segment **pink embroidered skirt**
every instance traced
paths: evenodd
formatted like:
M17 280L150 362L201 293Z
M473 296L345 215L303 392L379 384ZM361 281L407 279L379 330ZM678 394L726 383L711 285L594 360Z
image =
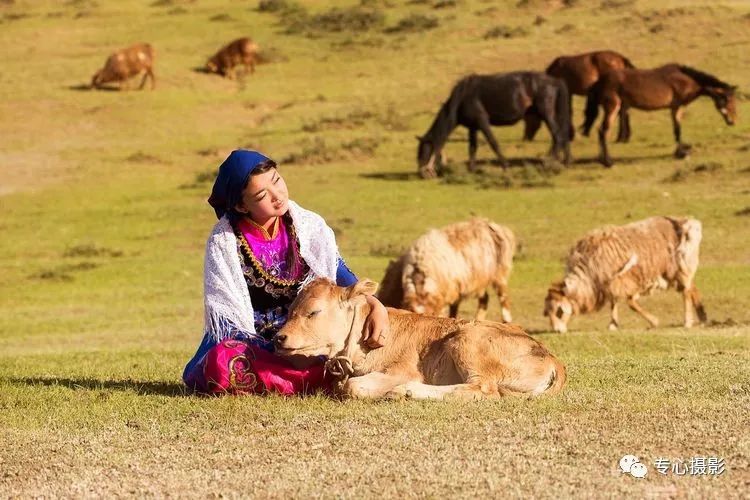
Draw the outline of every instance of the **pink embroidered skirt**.
M332 384L331 378L325 376L323 364L319 364L300 370L295 368L286 360L255 345L238 340L225 340L209 350L203 363L203 379L201 385L204 392L215 394L277 393L283 395L301 395L310 394L320 391L329 392Z

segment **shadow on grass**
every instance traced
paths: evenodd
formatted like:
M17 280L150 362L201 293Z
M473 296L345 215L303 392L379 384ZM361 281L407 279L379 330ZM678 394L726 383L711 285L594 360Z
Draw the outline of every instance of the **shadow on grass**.
M127 392L134 392L140 395L158 395L174 397L184 397L192 394L181 382L142 381L129 379L121 380L104 380L88 378L31 377L11 377L1 379L17 385L27 385L60 386L75 390L111 390Z
M79 91L83 91L90 92L96 90L101 91L105 91L116 92L122 90L118 87L112 86L101 86L95 90L91 85L87 84L79 84L77 85L72 85L67 87L68 90Z
M370 179L386 180L391 181L399 181L416 180L420 180L420 178L416 171L412 172L383 172L365 173L359 174L359 177Z
M508 167L523 167L527 165L539 166L543 166L552 161L549 157L513 157L506 158ZM643 161L656 160L673 159L672 153L665 153L663 154L657 154L630 156L620 158L614 157L615 166L618 164L631 164ZM598 157L590 157L572 158L570 166L585 165L597 165L603 168ZM499 161L495 158L476 159L476 166L495 166L500 167ZM463 164L468 166L468 160Z
M506 158L507 168L522 167L529 165L536 166L545 166L548 162L553 161L549 158L541 157L513 157L509 158ZM477 167L484 166L492 166L502 168L500 161L496 158L485 158L483 159L476 159L475 163ZM468 159L462 164L468 168Z
M673 154L669 153L660 154L642 155L623 157L613 157L614 165L621 164L631 164L643 161L654 160L674 159ZM571 164L578 165L595 164L604 167L600 162L598 157L590 157L585 158L574 158Z
M526 333L533 336L543 334L554 334L558 334L551 329L547 328L538 328L536 329L525 329Z

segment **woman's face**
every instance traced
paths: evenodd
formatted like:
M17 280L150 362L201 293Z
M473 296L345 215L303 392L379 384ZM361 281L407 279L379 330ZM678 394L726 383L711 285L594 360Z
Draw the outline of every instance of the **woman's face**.
M249 215L252 220L261 224L274 217L284 215L288 209L288 194L287 187L283 179L275 168L259 174L250 176L247 186L243 192L242 199L235 208L240 213Z

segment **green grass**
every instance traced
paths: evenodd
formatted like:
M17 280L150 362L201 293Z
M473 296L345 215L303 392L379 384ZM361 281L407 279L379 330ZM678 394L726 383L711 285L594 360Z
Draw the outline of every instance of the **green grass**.
M608 171L595 164L596 140L580 138L572 145L577 163L555 175L539 171L533 164L549 147L546 131L533 143L521 143L521 126L494 129L507 157L527 162L506 174L486 163L480 176L465 173L466 142L448 143L451 175L434 181L417 180L414 135L424 133L455 80L468 73L544 68L556 55L609 47L625 53L638 67L678 61L718 75L748 95L750 9L739 1L588 2L516 1L396 2L299 2L294 18L256 10L257 2L121 1L0 1L0 44L5 49L0 82L0 444L0 496L209 495L274 497L473 496L605 496L742 497L750 476L750 369L750 262L747 208L750 204L750 127L741 101L739 124L727 128L709 100L701 98L686 110L682 136L695 147L689 160L674 160L669 112L632 112L633 142L611 147L616 166ZM280 165L295 201L322 214L336 230L342 253L358 276L380 279L389 259L427 229L481 214L511 227L524 245L510 281L514 319L533 333L547 329L542 302L549 282L562 277L562 260L569 246L589 229L659 214L693 215L705 223L698 281L712 323L696 330L680 329L681 299L669 291L642 301L666 326L652 331L632 312L622 311L623 332L606 333L606 311L575 319L567 335L539 334L539 338L569 367L569 384L558 398L469 403L377 403L267 397L203 398L184 395L179 374L202 334L202 248L215 216L206 201L216 166L235 147L254 147L288 163ZM157 91L95 92L79 90L114 49L141 40L156 47ZM225 42L249 34L274 58L241 83L191 71ZM651 468L644 481L620 475L616 463L626 452L638 455L649 467L657 457L723 456L728 471L719 477L662 477ZM363 9L377 12L355 30L337 29ZM583 98L574 99L575 122L581 121ZM500 26L514 36L485 36ZM488 145L480 143L480 159L491 159ZM461 314L472 315L476 303L466 302ZM489 317L500 318L494 297ZM338 30L319 30L321 19ZM466 141L465 131L457 130L452 138Z

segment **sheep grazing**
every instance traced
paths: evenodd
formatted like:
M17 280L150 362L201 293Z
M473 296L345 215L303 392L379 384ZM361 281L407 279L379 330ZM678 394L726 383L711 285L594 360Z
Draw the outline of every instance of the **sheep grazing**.
M515 237L509 229L483 218L473 218L468 221L456 223L443 228L431 230L416 240L404 255L390 263L377 295L385 305L430 315L440 315L448 305L450 317L456 317L461 300L470 297L478 297L477 320L485 319L489 299L488 288L493 286L500 300L502 320L506 322L512 321L509 305L508 284L516 242Z
M554 283L549 289L545 300L544 315L549 317L553 330L562 333L567 332L567 324L572 316L598 310L608 302L611 307L610 331L619 327L617 301L626 298L629 307L644 317L652 327L658 326L658 319L644 310L638 302L639 297L659 289L674 287L683 294L685 311L684 316L684 327L690 327L694 325L693 307L701 322L706 322L706 316L694 278L699 262L699 249L702 236L702 226L699 220L687 218L653 217L623 226L601 228L593 231L577 242L568 255L566 275L562 282Z
M397 259L390 261L386 269L385 275L379 286L377 293L377 297L384 305L401 309L404 297L402 279L404 264L406 257L406 253Z

